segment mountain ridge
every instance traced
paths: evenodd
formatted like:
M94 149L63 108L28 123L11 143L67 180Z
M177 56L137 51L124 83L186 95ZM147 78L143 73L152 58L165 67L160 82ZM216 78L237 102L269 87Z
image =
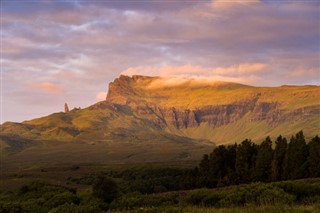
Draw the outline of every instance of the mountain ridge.
M275 137L281 134L289 136L301 130L311 137L320 133L320 87L314 86L255 87L246 85L228 82L213 82L196 79L183 79L140 76L126 76L122 75L109 84L109 90L105 100L92 105L84 109L75 109L65 113L55 113L51 115L19 123L7 122L2 125L1 139L2 149L20 155L26 150L35 149L34 147L42 147L46 144L67 143L75 148L80 143L89 149L107 144L110 149L114 146L125 146L130 143L138 153L145 146L150 146L149 157L145 157L144 160L153 160L151 154L170 155L169 159L181 159L176 156L189 156L181 160L197 159L203 154L211 150L215 144L223 144L239 142L246 138L250 138L257 142L267 136ZM158 146L165 145L172 148L169 154L162 153ZM121 161L121 148L117 159ZM100 156L105 152L101 147ZM45 152L51 153L52 149Z

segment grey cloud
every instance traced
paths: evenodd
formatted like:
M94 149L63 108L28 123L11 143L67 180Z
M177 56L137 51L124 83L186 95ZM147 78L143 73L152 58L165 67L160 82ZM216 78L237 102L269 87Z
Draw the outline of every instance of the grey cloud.
M299 75L298 70L309 70L319 68L319 7L320 3L303 3L299 2L276 4L271 2L232 7L222 10L210 7L209 1L129 1L107 1L102 3L83 1L41 1L28 5L5 1L3 12L3 23L4 77L7 82L4 87L7 103L17 107L22 103L31 108L33 101L25 100L24 95L33 100L39 98L54 106L60 106L61 102L69 100L76 106L87 106L94 103L96 94L106 88L107 82L111 81L129 67L158 67L164 65L174 66L193 65L211 69L247 63L260 63L269 65L265 71L256 75L266 80L262 85L301 84L315 82L315 76ZM23 88L25 84L34 81L42 81L61 84L66 89L64 98L50 99ZM15 113L7 106L8 119ZM9 91L17 92L10 95ZM48 107L48 112L54 108ZM289 74L296 71L295 75Z

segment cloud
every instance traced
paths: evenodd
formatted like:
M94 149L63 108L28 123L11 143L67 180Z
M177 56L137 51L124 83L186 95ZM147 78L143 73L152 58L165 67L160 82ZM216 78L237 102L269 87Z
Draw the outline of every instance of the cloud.
M67 101L76 106L84 107L94 103L98 91L103 90L108 82L113 81L124 69L126 74L136 74L199 78L209 78L213 80L229 81L266 86L277 86L283 84L304 84L319 83L318 76L313 73L318 72L319 64L319 23L319 2L255 1L187 1L153 1L133 3L121 1L39 1L35 3L8 1L3 2L2 26L3 64L3 91L8 103L12 105L6 113L9 117L14 115L21 103L28 103L23 106L34 108L33 101L27 102L24 97L26 82L38 81L27 86L28 98L32 100L48 94L63 94L63 99L49 99L47 104L54 105L60 110L61 102ZM43 83L49 82L65 90L51 88ZM21 92L13 98L10 93Z
M251 75L244 78L245 77L227 77L218 75L214 75L212 76L202 77L196 76L192 76L182 77L184 76L167 78L166 77L157 79L151 82L147 87L149 89L157 89L167 87L192 87L194 88L206 86L221 85L230 82L232 83L251 84L261 80L259 77Z
M262 2L258 0L223 0L212 0L210 4L209 3L210 7L211 7L216 10L224 10L233 9L240 6L250 6L257 5Z
M43 92L54 94L56 95L61 94L64 92L64 88L62 86L48 82L40 82L38 83L33 83L27 84L27 87L38 91Z
M247 64L249 63L245 63L243 64L235 65L228 67L223 67L215 68L212 72L216 74L228 75L231 74L245 74L256 73L264 71L267 67L267 64L259 63Z
M165 76L190 75L204 76L215 75L242 75L253 74L265 71L267 67L267 64L259 63L244 63L242 64L234 65L227 67L220 67L212 69L199 66L188 65L178 66L169 66L169 65L158 67L143 67L129 68L122 72L121 74L133 76L131 75L150 75L161 76Z
M266 64L255 63L251 64L244 63L244 64L235 65L228 67L220 67L212 69L199 66L186 65L182 66L167 66L169 65L158 67L145 67L129 68L121 73L121 74L130 76L135 75L159 76L163 78L154 82L150 85L150 88L154 88L168 86L180 86L185 84L191 86L196 86L204 84L209 84L214 83L218 81L228 82L232 82L248 84L257 84L261 79L258 74L263 72L267 66Z
M318 76L319 78L320 73L315 70L317 69L305 69L299 68L292 71L293 72L288 73L288 76L294 78L300 78L305 76L316 77ZM320 82L320 79L319 80Z

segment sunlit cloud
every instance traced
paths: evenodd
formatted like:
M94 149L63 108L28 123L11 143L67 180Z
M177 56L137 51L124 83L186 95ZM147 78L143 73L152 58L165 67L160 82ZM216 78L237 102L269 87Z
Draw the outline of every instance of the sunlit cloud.
M246 77L228 77L217 75L214 75L205 77L193 76L179 76L175 77L167 78L166 77L157 79L151 82L147 87L149 89L157 89L167 87L178 87L182 86L189 87L200 87L207 86L218 85L226 83L230 83L251 84L255 83L260 80L261 80L259 77L251 75Z
M40 82L38 83L32 83L25 85L29 88L42 92L44 92L58 95L64 92L64 88L62 86L48 82Z
M256 5L262 2L259 0L224 0L213 0L210 2L210 6L213 8L211 9L220 10L234 9L234 7L245 6L249 6Z
M294 71L288 73L289 78L290 77L297 78L306 77L304 76L313 77L320 77L320 72L315 69L305 69L300 68L293 70Z
M149 75L166 77L183 76L196 76L199 78L203 77L204 78L215 75L216 76L222 76L229 77L233 75L237 76L242 75L244 78L248 75L257 74L262 72L266 70L268 64L256 63L251 64L247 63L242 64L234 65L227 67L220 67L212 69L199 66L188 65L180 66L167 66L169 65L158 67L143 67L129 68L122 72L121 74L130 76L135 75Z
M212 72L212 73L225 75L234 74L243 74L258 73L263 71L267 68L267 64L257 63L249 64L245 63L243 64L235 65L228 67L223 67L215 68Z

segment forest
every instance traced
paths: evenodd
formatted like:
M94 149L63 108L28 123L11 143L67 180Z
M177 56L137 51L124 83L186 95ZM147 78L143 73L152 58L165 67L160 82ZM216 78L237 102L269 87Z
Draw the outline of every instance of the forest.
M110 169L82 176L68 176L66 184L61 185L38 180L24 185L17 190L9 191L0 191L0 212L135 212L202 212L214 210L219 212L226 208L231 212L237 208L240 212L252 211L256 208L262 208L277 212L290 212L294 210L305 212L320 212L320 139L317 135L309 141L305 140L304 134L302 130L288 140L280 135L273 143L269 136L258 145L247 139L238 144L217 146L210 154L204 155L200 163L195 168L143 166L120 170ZM86 187L73 188L69 186L71 183L77 185ZM74 166L75 170L80 168Z

